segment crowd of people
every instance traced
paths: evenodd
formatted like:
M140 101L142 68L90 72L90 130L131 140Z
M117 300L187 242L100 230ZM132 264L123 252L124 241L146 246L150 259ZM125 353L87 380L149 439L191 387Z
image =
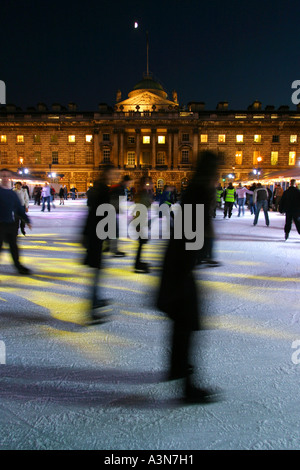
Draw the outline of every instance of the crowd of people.
M202 403L211 400L214 394L212 390L197 386L194 378L195 366L192 362L193 332L201 328L203 300L197 291L193 271L196 266L203 263L219 266L213 257L214 232L212 219L216 216L217 209L221 210L224 201L223 217L231 218L234 204L238 209L238 217L244 216L246 204L254 218L253 224L257 225L261 208L264 212L266 225L269 226L268 210L278 210L286 215L284 230L287 241L293 221L300 235L300 191L296 186L296 180L291 180L288 188L284 191L277 184L273 193L260 183L244 188L241 183L235 188L231 182L226 188L215 184L218 180L218 156L208 151L200 154L194 174L187 188L179 195L173 185L166 184L161 191L154 187L151 178L145 175L139 180L136 190L130 177L126 176L117 184L111 184L116 178L116 169L110 165L104 167L101 176L87 192L88 213L83 230L83 242L86 252L84 263L92 270L91 303L88 324L104 323L108 318L103 309L110 301L103 296L100 273L104 251L111 252L112 256L123 257L127 254L119 249L119 239L120 196L146 208L146 215L153 201L170 206L179 203L182 211L182 228L185 218L185 213L189 210L193 216L191 232L198 205L204 205L204 243L201 250L187 250L187 233L183 229L181 238L174 237L174 230L171 230L162 266L162 273L155 306L168 315L172 322L171 349L169 373L168 380L184 379L184 401L191 403ZM0 252L4 241L8 243L15 267L20 274L30 274L30 270L20 263L17 242L18 230L24 235L26 225L31 229L31 222L28 216L29 190L19 182L15 183L14 190L11 190L11 171L3 168L0 172ZM105 214L98 211L99 206L108 204L115 208L115 235L107 240L98 236L97 225L105 220ZM150 273L151 267L143 259L143 248L148 241L147 237L140 236L137 241L137 248L133 269L137 273ZM45 183L41 190L37 185L32 194L35 202L39 191L42 199L42 211L51 209L52 200L51 185ZM138 218L139 233L150 228L151 222L149 215L141 219L141 214L137 209L132 218ZM60 205L65 203L65 190L62 186L59 191Z

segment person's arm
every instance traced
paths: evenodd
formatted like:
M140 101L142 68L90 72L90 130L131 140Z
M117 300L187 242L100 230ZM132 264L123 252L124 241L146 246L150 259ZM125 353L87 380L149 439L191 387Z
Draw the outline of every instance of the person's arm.
M257 198L257 190L254 190L253 195L253 203L256 204Z

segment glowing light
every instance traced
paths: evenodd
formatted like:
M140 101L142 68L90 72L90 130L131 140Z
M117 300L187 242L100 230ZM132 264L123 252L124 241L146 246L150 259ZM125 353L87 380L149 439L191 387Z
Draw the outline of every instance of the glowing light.
M134 22L134 28L137 29L138 27L138 22Z

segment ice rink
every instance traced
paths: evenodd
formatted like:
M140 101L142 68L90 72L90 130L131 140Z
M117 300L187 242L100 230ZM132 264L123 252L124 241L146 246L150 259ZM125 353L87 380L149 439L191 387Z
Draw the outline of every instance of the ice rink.
M239 219L235 208L232 219L224 219L220 211L214 221L216 236L216 259L221 262L220 268L199 267L195 273L206 305L205 330L195 333L194 361L198 365L197 376L205 384L222 390L219 402L205 405L185 405L181 402L182 382L165 382L169 349L169 320L154 307L165 241L150 241L145 248L144 257L152 266L151 274L135 274L132 267L137 243L129 240L120 243L127 256L123 258L114 258L105 253L101 283L104 296L113 300L107 311L111 320L100 326L86 326L89 301L90 270L82 264L84 254L79 235L86 212L85 201L67 201L66 206L58 206L49 213L40 213L40 207L29 205L34 229L25 237L19 236L23 264L34 270L31 276L17 276L6 249L1 256L0 293L0 339L2 346L0 372L0 449L196 450L201 449L298 449L300 445L299 419L300 415L300 308L300 237L293 227L289 240L284 242L284 216L270 211L270 227L266 227L262 212L256 227L249 213Z

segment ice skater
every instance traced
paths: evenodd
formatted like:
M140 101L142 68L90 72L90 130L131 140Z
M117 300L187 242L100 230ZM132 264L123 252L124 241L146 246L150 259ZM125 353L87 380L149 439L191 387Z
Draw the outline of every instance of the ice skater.
M213 394L212 390L197 386L194 377L194 367L192 363L192 350L193 332L201 329L200 317L203 313L203 298L198 296L196 283L194 278L193 271L198 259L198 250L186 250L186 239L183 235L182 239L171 237L166 251L157 302L158 308L169 316L172 321L171 354L168 380L184 379L184 400L189 403L203 403L211 400ZM211 194L214 189L217 176L217 166L218 158L214 153L204 152L199 159L196 171L182 198L181 204L184 220L185 204L191 205L195 216L196 204L204 204L204 228L210 224L210 216Z
M288 189L284 191L279 203L279 209L280 213L285 213L286 217L284 229L285 235L285 240L287 240L292 226L292 221L294 223L299 234L300 234L300 192L296 185L296 181L297 180L293 179L290 181L290 185Z

